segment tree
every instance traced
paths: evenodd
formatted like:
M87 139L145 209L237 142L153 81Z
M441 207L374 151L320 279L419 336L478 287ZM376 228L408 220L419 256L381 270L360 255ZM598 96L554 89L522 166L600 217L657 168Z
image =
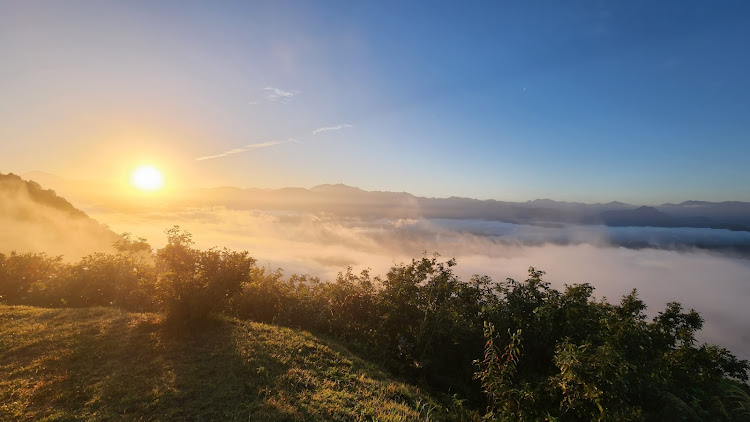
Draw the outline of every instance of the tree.
M220 250L212 249L201 251L193 248L192 236L189 232L180 230L178 225L166 231L167 237L167 246L158 250L156 256L159 279L157 285L159 301L170 320L190 324L204 321L212 313L226 308L229 303L241 290L243 283L248 282L256 262L247 251L237 252L226 249Z

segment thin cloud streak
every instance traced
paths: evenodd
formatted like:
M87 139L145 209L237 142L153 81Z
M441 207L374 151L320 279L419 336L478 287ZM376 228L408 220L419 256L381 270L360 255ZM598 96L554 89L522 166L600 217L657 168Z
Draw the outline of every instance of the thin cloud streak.
M339 124L339 125L327 127L323 127L313 130L313 135L314 135L325 132L333 131L337 131L346 128L351 128L354 126L347 124Z
M299 91L286 91L276 88L270 86L266 86L263 90L270 92L264 97L269 100L284 103L288 103L290 99L299 93Z
M297 142L297 140L289 138L291 139L279 141L271 141L262 143L250 144L243 147L233 149L223 152L219 154L211 155L200 157L195 159L195 161L201 161L225 157L231 155L240 153L245 152L249 150L268 147L288 143Z

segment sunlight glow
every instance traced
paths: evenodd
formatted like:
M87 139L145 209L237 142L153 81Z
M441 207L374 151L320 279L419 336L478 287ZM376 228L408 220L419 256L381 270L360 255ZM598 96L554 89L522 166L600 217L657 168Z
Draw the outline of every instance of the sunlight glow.
M131 174L131 182L133 186L139 189L147 191L154 191L163 187L164 183L162 174L158 169L152 166L140 166Z

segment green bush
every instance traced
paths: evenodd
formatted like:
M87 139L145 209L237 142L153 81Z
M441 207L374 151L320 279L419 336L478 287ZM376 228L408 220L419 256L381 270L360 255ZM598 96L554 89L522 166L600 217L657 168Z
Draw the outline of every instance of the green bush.
M66 279L56 287L60 290L59 294L65 305L77 307L96 306L116 306L131 310L154 310L155 278L155 272L153 266L131 255L96 253L85 257L80 261L70 267Z
M211 249L203 251L192 248L193 243L191 234L176 226L166 231L168 244L157 251L156 260L158 274L157 287L157 295L159 302L170 321L190 324L205 321L212 313L226 309L234 297L241 291L243 284L249 280L256 262L246 251L240 252Z
M0 253L0 301L11 304L21 304L41 306L60 306L60 299L55 288L67 275L68 266L63 263L61 256L50 257L43 253L25 253L19 254L14 251L7 255Z
M569 286L562 294L541 280L543 273L531 268L529 279L521 283L510 280L498 288L500 299L484 334L486 341L484 359L476 362L478 369L476 376L481 382L488 399L488 419L499 420L666 420L667 415L683 415L673 420L744 420L728 416L728 407L742 414L742 405L731 407L733 403L745 403L743 394L733 402L726 391L727 378L748 381L748 361L739 360L725 349L710 345L696 346L695 334L702 326L703 320L693 309L685 313L679 303L671 303L649 323L643 313L646 307L634 291L616 305L591 299L593 288L588 285ZM503 328L509 335L496 335L495 327Z

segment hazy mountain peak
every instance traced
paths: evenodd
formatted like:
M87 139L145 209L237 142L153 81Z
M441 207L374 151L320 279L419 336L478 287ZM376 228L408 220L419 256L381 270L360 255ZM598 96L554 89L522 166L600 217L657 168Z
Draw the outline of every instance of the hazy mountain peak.
M649 206L643 205L633 210L634 212L638 212L643 213L650 212L661 213L656 208Z
M542 199L536 199L525 202L528 204L537 205L543 206L554 205L561 203L561 202L546 198L540 198Z
M340 184L324 184L312 187L309 191L320 193L363 193L367 191L354 187L339 183Z

